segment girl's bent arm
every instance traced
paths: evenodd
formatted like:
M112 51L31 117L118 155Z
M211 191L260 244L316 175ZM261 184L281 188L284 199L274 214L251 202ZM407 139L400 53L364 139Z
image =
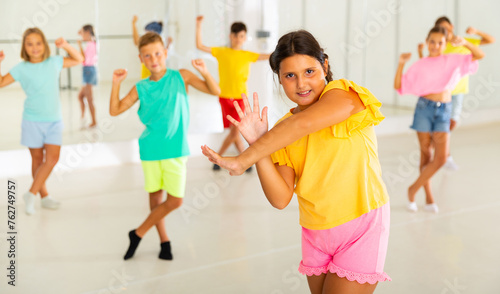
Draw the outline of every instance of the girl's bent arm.
M263 190L268 200L272 206L280 210L285 208L290 202L293 196L295 181L295 173L293 169L287 166L281 166L273 164L270 156L267 156L256 163L257 171L261 184Z
M472 60L479 60L483 58L484 56L484 52L477 46L471 44L470 42L466 41L465 42L464 46L471 51L472 55Z
M334 89L325 93L321 99L306 109L284 120L278 124L237 157L243 168L245 169L261 159L307 135L339 123L345 120L351 116L365 109L357 93L351 90L349 92L339 89Z
M2 77L0 73L0 88L11 84L16 81L14 79L9 72L7 75L3 76Z
M84 61L84 57L83 56L78 50L67 43L67 41L62 38L58 38L55 43L58 48L62 48L68 53L69 57L65 57L63 60L63 68L66 68L75 66L80 64Z

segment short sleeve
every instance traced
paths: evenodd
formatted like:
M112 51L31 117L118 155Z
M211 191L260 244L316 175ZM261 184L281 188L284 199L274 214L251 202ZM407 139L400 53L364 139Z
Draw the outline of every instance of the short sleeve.
M63 56L57 55L55 56L49 57L53 60L51 60L53 63L56 69L56 70L61 71L63 67L64 60Z
M411 94L418 92L415 88L418 86L418 71L419 65L417 60L417 63L414 63L402 76L400 89L397 89L397 91L400 95Z
M221 51L222 47L212 47L211 50L211 54L215 57L217 58Z
M276 163L281 166L285 165L293 169L294 168L292 163L287 152L286 147L285 147L271 154L271 158L273 162L273 163L277 164Z
M463 38L466 40L472 44L472 45L479 46L481 44L481 40L480 39L472 38Z
M455 56L459 61L461 64L460 68L461 74L461 76L463 76L476 73L478 69L478 60L472 60L472 54L467 54L469 55L459 55Z
M247 51L248 60L251 62L256 62L258 59L260 55L259 53L258 53Z
M345 79L341 79L330 82L325 88L321 96L330 90L335 89L341 89L348 92L350 88L357 93L365 108L364 110L352 115L344 121L330 127L332 132L332 135L337 138L347 138L353 135L356 130L360 130L366 127L377 125L386 117L380 112L381 103L369 90Z
M19 81L21 77L22 70L24 62L20 62L22 63L19 63L10 70L9 73L14 79L14 80Z

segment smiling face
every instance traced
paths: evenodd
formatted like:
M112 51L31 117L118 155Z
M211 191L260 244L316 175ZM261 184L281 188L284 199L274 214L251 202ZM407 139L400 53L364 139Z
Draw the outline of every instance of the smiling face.
M23 48L30 62L38 62L43 61L46 57L45 58L46 49L46 45L41 35L36 33L31 33L25 37L24 42Z
M434 57L442 55L446 47L446 41L445 36L441 33L431 33L427 39L426 41L429 53L429 57Z
M162 42L155 42L148 44L141 47L139 56L141 61L152 74L159 73L166 69L166 64L167 50L163 46Z
M313 104L318 100L325 87L325 80L326 74L321 64L316 58L307 55L297 54L286 58L281 61L279 72L279 79L288 98L299 106L297 111L301 111ZM325 60L325 67L328 68L328 60Z

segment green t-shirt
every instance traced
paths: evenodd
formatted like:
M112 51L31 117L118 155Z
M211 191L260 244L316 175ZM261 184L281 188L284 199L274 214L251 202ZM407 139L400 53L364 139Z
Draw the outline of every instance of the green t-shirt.
M184 81L180 73L176 70L168 69L163 77L157 82L153 81L148 78L139 81L136 85L140 103L138 114L141 121L146 127L139 139L140 159L144 161L160 160L180 157L189 155L189 149L187 139L187 134L189 122L189 104Z

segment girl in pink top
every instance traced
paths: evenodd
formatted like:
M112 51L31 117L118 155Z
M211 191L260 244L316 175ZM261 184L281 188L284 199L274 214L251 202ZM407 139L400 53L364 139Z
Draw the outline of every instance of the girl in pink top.
M83 86L78 96L79 102L80 102L81 112L82 128L85 127L84 123L85 103L84 99L86 99L91 115L92 121L89 127L95 127L97 124L96 119L95 108L93 100L93 93L92 86L97 85L97 71L96 67L97 61L97 48L93 26L91 25L84 25L78 33L81 35L83 40L78 42L79 47L81 52L84 57L83 68ZM85 50L82 48L81 41L86 42Z
M471 55L443 54L446 47L446 30L441 27L435 27L429 31L426 41L430 55L415 62L403 75L404 64L411 58L411 53L403 53L400 57L394 83L394 87L400 95L411 94L420 96L416 107L412 129L416 130L421 150L420 175L416 181L408 188L409 210L414 212L418 210L415 200L415 194L423 186L426 194L426 203L425 210L437 213L438 209L431 191L430 178L445 164L449 151L449 139L451 108L451 92L462 77L477 71L478 64L477 60L483 58L484 54L478 47L471 44L460 37L455 38L454 46L465 46L471 51Z

